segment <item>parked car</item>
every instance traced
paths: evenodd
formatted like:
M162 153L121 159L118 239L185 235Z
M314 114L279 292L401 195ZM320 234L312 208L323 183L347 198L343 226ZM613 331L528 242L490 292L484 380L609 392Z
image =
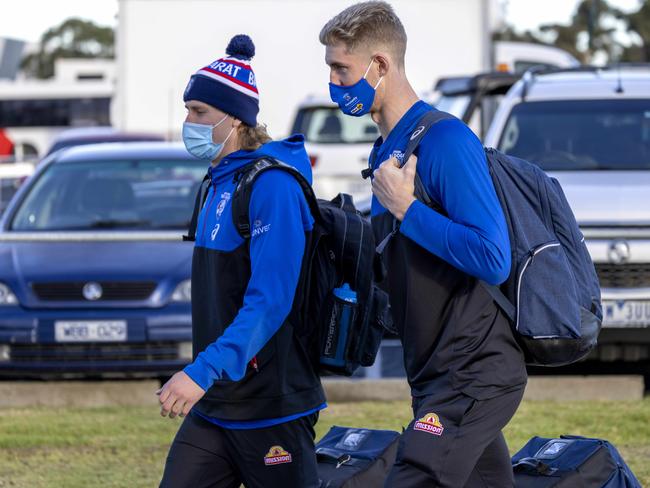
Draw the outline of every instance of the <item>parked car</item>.
M0 376L169 376L191 360L190 276L192 244L181 239L191 215L196 191L206 171L206 163L190 156L182 145L160 142L142 143L112 143L74 147L55 152L41 163L32 178L18 191L0 222Z
M650 65L622 66L601 68L585 67L538 74L529 73L513 86L501 103L485 139L485 144L535 163L559 180L581 228L598 273L602 290L604 322L597 349L589 358L622 363L650 361Z
M310 97L299 106L293 124L292 133L303 133L306 140L306 148L311 160L313 172L313 188L319 198L331 199L341 192L350 194L356 199L366 196L370 193L370 183L360 177L360 173L368 164L368 156L374 142L379 135L377 127L368 115L356 118L344 115L337 106L327 97Z
M109 126L98 126L94 127L82 127L65 130L56 137L45 155L47 156L58 150L68 147L101 143L116 142L130 142L161 141L165 140L162 136L155 134L128 132L123 132Z
M1 216L12 198L19 188L34 171L34 165L30 163L2 163L0 166L0 216Z

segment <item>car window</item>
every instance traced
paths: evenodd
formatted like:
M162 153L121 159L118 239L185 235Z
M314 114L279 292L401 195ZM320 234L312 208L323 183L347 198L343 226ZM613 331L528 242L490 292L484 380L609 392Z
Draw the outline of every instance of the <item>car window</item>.
M303 133L307 142L320 143L370 143L375 141L379 135L378 129L368 114L361 117L350 117L345 115L336 107L317 107L303 109L299 111L293 131L299 133Z
M459 118L463 118L471 100L470 95L442 95L434 105L437 109L451 114Z
M536 163L546 170L627 170L650 169L650 100L595 100L536 102L520 103L514 107L505 126L498 146L501 151Z
M206 163L202 161L163 161L143 160L127 161L123 160L53 164L34 182L19 207L9 227L14 230L31 231L49 230L154 229L186 229L192 213L196 191L206 172Z

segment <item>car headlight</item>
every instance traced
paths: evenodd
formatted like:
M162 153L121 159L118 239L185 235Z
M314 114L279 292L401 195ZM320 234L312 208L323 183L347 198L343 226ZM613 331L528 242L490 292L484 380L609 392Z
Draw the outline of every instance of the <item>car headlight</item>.
M191 302L191 280L189 279L180 283L176 288L172 294L171 298L172 302Z
M5 305L14 305L18 304L17 298L8 286L4 284L0 283L0 306Z
M11 358L11 349L9 345L0 345L0 362L5 361L9 361Z

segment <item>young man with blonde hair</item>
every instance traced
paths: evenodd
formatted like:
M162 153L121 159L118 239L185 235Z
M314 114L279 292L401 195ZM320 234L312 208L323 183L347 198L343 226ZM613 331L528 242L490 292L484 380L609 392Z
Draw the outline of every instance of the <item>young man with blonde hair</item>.
M469 128L456 118L447 118L432 125L421 140L416 155L402 161L410 138L418 136L421 118L434 109L419 99L406 77L404 61L407 39L404 27L390 5L376 0L352 5L330 20L319 33L330 69L330 95L344 113L355 117L369 113L382 134L373 147L370 159L373 172L372 224L377 242L387 242L381 256L387 273L384 285L389 293L394 317L404 349L404 361L413 398L414 418L402 436L396 462L385 485L392 487L505 487L514 485L509 453L502 431L519 406L527 379L523 355L514 338L508 320L478 280L493 284L503 283L510 273L510 248L507 226L490 177L482 145ZM428 206L414 197L416 172L433 204Z

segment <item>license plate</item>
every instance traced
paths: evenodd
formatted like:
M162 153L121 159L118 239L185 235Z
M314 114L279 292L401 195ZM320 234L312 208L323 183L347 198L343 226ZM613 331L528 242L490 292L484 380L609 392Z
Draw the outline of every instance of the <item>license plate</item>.
M110 320L105 321L55 321L55 340L58 342L122 342L127 340L127 323L123 320Z
M619 300L615 301L604 300L603 303L603 326L607 327L650 326L650 301Z

